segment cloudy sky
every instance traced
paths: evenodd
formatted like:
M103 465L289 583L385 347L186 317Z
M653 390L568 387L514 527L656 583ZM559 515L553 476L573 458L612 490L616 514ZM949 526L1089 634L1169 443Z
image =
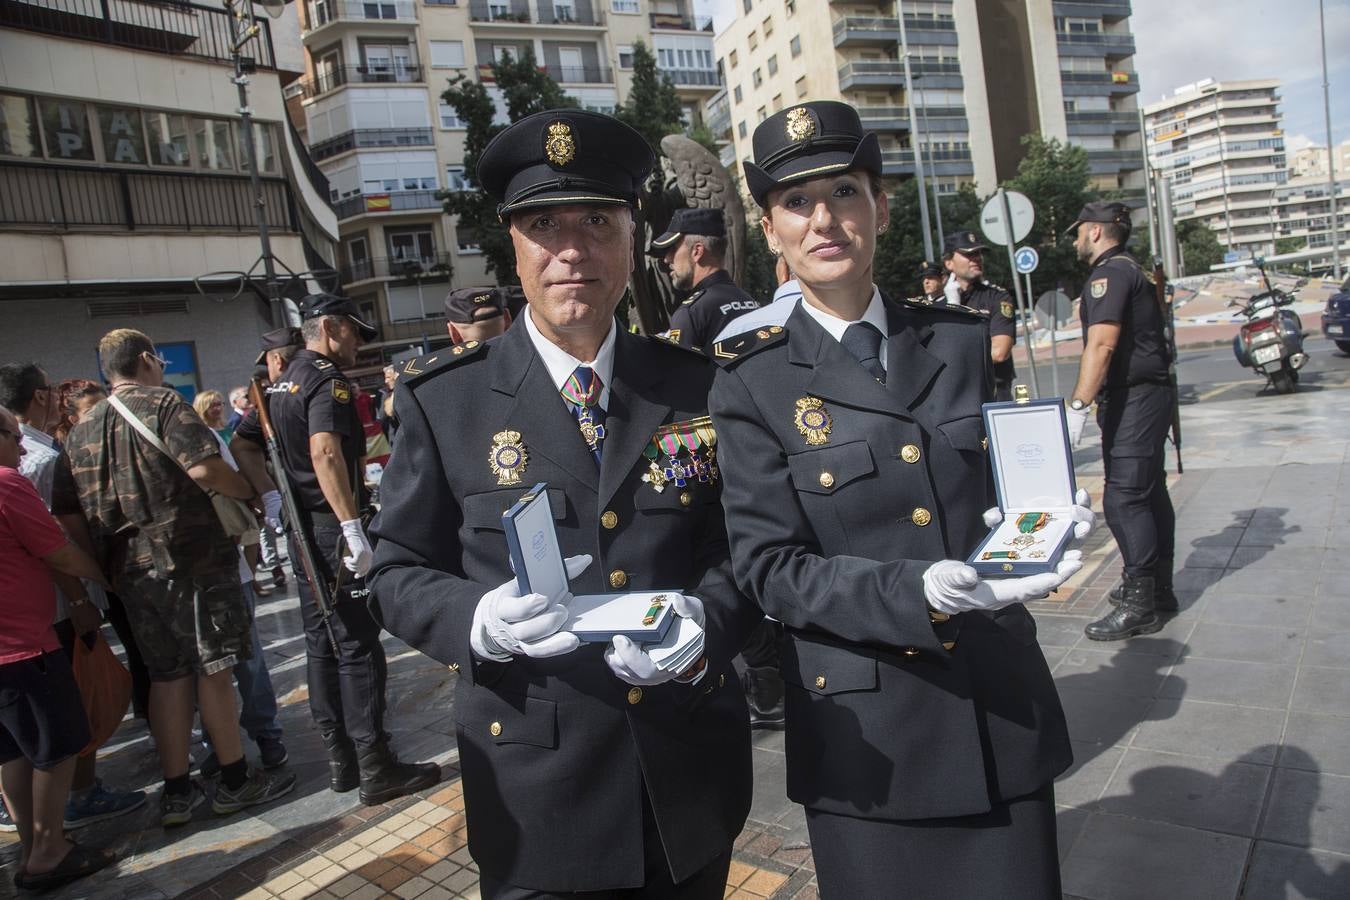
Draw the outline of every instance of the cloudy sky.
M1205 78L1230 79L1278 78L1282 81L1283 111L1290 149L1326 142L1321 84L1322 79L1317 0L1133 0L1132 28L1138 48L1134 63L1141 76L1140 104L1156 102L1177 87ZM1334 142L1350 139L1350 0L1324 0ZM715 15L718 26L731 19L734 0L695 0L699 14Z

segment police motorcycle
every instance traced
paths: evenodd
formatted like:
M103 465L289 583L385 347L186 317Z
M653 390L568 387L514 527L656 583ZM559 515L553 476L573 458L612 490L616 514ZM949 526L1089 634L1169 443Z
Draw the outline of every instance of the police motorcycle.
M1272 286L1266 273L1263 260L1258 257L1256 264L1261 273L1266 290L1251 297L1245 302L1235 299L1228 304L1239 307L1238 312L1246 318L1233 340L1233 350L1238 363L1244 367L1252 368L1265 376L1270 386L1283 395L1296 390L1300 369L1307 363L1308 357L1303 351L1303 340L1305 336L1299 316L1288 307L1295 302L1297 290L1283 291Z

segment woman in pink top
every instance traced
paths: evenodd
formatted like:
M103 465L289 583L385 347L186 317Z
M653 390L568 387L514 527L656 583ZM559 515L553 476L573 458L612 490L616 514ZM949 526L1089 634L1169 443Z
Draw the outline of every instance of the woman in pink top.
M107 584L93 559L70 542L18 466L23 453L17 421L11 412L0 406L0 620L6 624L0 632L0 776L7 805L20 834L23 849L15 886L33 890L49 890L100 870L116 860L112 854L79 846L64 838L63 818L76 758L91 736L68 660L50 624L56 608L52 577L75 576L61 581L74 606L89 601L77 579L81 577Z

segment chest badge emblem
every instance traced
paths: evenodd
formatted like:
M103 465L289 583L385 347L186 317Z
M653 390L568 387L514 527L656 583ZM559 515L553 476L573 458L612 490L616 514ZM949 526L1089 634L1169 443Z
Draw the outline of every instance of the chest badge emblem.
M519 432L508 430L495 433L489 456L490 467L497 480L498 485L508 486L521 484L521 475L528 465L528 453Z
M832 419L820 398L807 396L796 400L795 407L794 421L798 430L805 438L808 445L817 446L827 444L832 427Z

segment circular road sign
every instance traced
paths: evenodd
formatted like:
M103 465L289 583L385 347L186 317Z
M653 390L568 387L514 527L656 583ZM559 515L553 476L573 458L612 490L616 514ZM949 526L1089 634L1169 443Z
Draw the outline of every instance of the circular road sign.
M995 244L1004 245L1021 241L1030 232L1035 220L1034 208L1031 202L1024 194L1014 191L1005 191L1012 222L1012 233L1010 242L1005 228L1002 207L997 194L989 198L982 208L980 221L982 231L988 240Z
M1017 272L1025 275L1035 271L1039 262L1039 254L1033 247L1027 246L1018 249L1014 255L1014 260Z

